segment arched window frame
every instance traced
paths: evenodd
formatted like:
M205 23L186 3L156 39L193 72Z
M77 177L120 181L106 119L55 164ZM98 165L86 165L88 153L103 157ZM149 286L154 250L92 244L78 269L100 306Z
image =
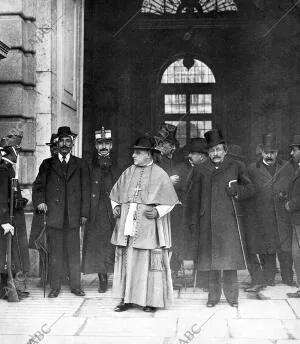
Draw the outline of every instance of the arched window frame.
M196 57L194 59L204 64L211 72L214 78L214 82L186 83L162 83L162 79L164 74L169 67L178 60L182 60L185 56L178 56L165 65L159 76L160 90L159 104L160 112L160 122L166 122L174 124L179 124L176 122L185 122L178 125L177 136L181 146L185 145L192 137L200 136L203 137L205 131L210 130L214 124L215 94L217 79L214 70L210 64L202 58ZM211 113L194 113L190 111L191 107L191 95L211 95ZM175 113L166 113L165 95L181 95L186 95L185 113L181 112ZM210 124L201 131L201 135L198 131L198 135L192 130L193 126L193 122L210 122ZM185 138L181 137L184 136L182 132L184 125L186 129Z

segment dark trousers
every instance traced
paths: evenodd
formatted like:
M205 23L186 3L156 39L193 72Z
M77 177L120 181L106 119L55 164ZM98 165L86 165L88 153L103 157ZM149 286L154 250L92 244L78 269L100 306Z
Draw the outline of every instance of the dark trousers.
M248 267L250 275L252 280L252 284L267 284L274 283L275 279L276 271L276 253L272 254L258 254L258 258L256 254L248 254ZM290 252L284 252L282 251L278 253L278 258L280 265L282 280L285 283L291 282L293 279L293 272L292 267L293 263L292 256Z
M66 260L69 271L70 285L71 288L74 289L80 288L81 273L80 264L80 233L79 228L72 229L68 228L60 229L56 229L48 227L47 230L47 235L49 254L49 273L50 289L61 289L61 276L63 269L64 264L64 260Z
M223 291L226 298L228 302L237 302L239 293L237 275L237 270L223 270ZM221 270L210 270L209 273L209 289L208 300L215 303L220 301L222 289L221 278Z

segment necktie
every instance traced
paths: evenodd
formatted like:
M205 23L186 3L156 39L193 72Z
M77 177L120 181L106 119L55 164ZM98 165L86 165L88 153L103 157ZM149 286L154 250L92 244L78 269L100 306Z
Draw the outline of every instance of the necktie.
M67 172L67 165L66 158L67 157L63 156L62 161L62 168L65 179L66 178Z

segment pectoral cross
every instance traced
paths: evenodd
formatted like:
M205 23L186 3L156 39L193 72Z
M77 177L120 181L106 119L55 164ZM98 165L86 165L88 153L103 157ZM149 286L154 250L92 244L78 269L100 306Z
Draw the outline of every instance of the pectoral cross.
M137 185L135 189L135 191L134 196L138 196L139 192L143 190L138 186L140 185Z

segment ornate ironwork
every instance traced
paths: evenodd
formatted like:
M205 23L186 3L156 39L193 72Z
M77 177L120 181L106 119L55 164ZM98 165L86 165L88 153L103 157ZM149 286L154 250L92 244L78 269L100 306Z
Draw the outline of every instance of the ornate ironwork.
M204 14L215 11L216 12L234 11L238 11L238 8L234 0L144 0L141 11L144 13L150 13L158 15L177 14L192 14L196 13L200 14Z

